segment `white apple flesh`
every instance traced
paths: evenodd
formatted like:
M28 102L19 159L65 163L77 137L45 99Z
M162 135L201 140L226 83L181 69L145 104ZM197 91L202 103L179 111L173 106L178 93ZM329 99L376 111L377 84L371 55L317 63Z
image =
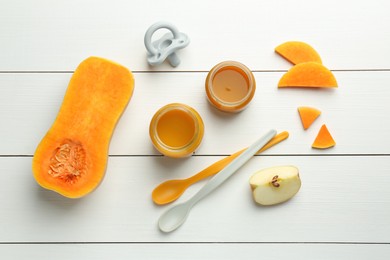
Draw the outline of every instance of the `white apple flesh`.
M253 197L256 202L262 205L273 205L281 203L286 201L293 197L299 190L301 186L301 181L298 168L294 166L277 166L275 167L267 168L259 171L252 175L249 181L251 187L253 192Z

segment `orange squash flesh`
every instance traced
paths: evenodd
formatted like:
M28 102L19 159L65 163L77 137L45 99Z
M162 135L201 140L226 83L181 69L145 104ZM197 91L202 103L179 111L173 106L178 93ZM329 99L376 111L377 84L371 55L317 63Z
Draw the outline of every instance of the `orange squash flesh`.
M283 75L278 84L278 88L287 87L315 87L334 88L339 87L333 73L321 64L314 62L307 62L305 63L301 63L294 66L286 73Z
M298 107L298 111L301 119L302 124L305 130L309 128L311 125L318 117L321 113L321 111L315 108L311 107L305 107L301 106L303 107Z
M308 44L303 42L297 41L289 41L280 45L275 48L275 52L277 53L290 62L295 65L296 64L307 62L316 62L322 64L322 61L320 56L315 49Z
M333 138L325 124L324 124L319 131L315 140L312 145L313 148L322 149L326 149L334 146L336 143Z
M78 198L86 195L95 189L102 180L105 174L108 156L109 144L116 124L127 105L132 95L134 86L134 79L132 73L123 66L102 58L91 57L81 62L71 79L56 119L38 146L35 152L32 165L33 175L37 182L44 188L55 191L68 198Z

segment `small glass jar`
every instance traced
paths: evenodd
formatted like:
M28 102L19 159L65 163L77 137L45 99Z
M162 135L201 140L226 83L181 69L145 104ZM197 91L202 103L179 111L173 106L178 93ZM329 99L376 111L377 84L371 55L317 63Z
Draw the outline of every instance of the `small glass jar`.
M158 151L167 156L177 158L185 157L191 155L198 147L203 139L204 131L204 124L202 118L196 110L187 105L179 103L172 103L160 108L154 115L150 123L149 132L151 140L154 146Z
M209 72L206 79L205 86L206 92L208 99L212 105L221 110L227 112L238 112L244 110L253 98L256 88L256 84L255 79L251 71L244 65L235 61L224 61L213 67Z

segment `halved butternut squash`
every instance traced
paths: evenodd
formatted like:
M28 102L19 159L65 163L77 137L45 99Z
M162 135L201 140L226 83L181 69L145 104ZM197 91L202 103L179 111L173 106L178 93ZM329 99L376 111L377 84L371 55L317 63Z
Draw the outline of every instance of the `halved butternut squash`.
M301 119L302 124L305 130L309 128L311 125L318 117L321 113L321 111L315 108L311 107L307 107L301 106L303 107L298 107L298 111Z
M33 159L32 168L35 179L42 187L59 193L66 197L77 198L84 196L94 190L102 180L105 174L108 156L109 144L116 124L127 105L132 95L134 86L134 79L132 73L124 67L106 59L95 57L90 57L82 62L75 71L71 79L56 119L36 149Z
M334 146L336 143L333 138L325 124L320 128L320 129L315 140L312 145L313 148L322 149L326 149Z
M289 41L280 45L275 48L275 52L277 53L290 62L295 65L296 64L307 62L316 62L322 64L322 61L320 56L314 48L308 44L303 42L297 41Z
M278 84L278 88L287 87L315 87L334 88L339 87L333 73L324 66L316 62L307 62L305 63L301 63L294 66L286 73L283 75Z

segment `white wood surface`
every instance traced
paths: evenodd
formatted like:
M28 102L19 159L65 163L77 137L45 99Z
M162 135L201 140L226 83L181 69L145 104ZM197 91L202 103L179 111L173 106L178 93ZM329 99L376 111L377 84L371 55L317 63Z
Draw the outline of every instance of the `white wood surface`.
M238 259L239 257L245 259L264 259L277 260L289 256L295 259L342 260L352 258L357 260L376 259L380 259L387 260L390 253L390 247L387 245L354 245L348 244L344 245L314 244L307 245L303 244L224 244L217 243L209 244L204 244L97 244L57 244L43 245L39 244L29 245L10 245L6 247L0 246L4 253L12 259L38 259L47 260L56 259L60 260L67 259L120 259L163 259L175 260L188 259Z
M320 2L304 0L286 1L167 1L84 0L80 1L0 1L0 259L11 259L278 259L388 259L390 254L390 159L390 85L390 2L384 0L335 1ZM32 177L31 160L36 146L54 120L73 70L82 60L91 55L105 57L121 63L133 71L136 82L134 94L113 135L106 177L96 191L81 200L68 200L52 192L41 189ZM269 128L290 131L289 139L252 160L215 192L195 206L186 223L174 233L164 234L157 229L157 219L166 208L154 205L150 197L154 186L168 179L188 177L228 154L248 145ZM152 115L160 107L171 102L187 103L197 109L205 121L206 130L203 143L194 156L180 160L159 156L150 143L147 130ZM204 91L204 81L208 70L217 63L229 59L240 61L253 70L259 87L251 104L243 113L231 115L218 112L207 103ZM273 52L277 45L288 40L300 40L311 44L320 54L326 66L334 72L340 87L332 90L276 89L277 81L291 65ZM259 207L252 200L247 179L260 168L293 163L300 169L303 185L301 191L289 202L273 207ZM153 68L147 65L143 38L146 30L153 22L167 19L192 38L190 45L178 53L183 61L178 68L172 68L166 64ZM326 123L337 142L336 147L323 151L310 149L319 127ZM304 104L322 109L322 115L308 131L303 131L296 108ZM202 181L188 189L180 201L187 199L207 181Z

